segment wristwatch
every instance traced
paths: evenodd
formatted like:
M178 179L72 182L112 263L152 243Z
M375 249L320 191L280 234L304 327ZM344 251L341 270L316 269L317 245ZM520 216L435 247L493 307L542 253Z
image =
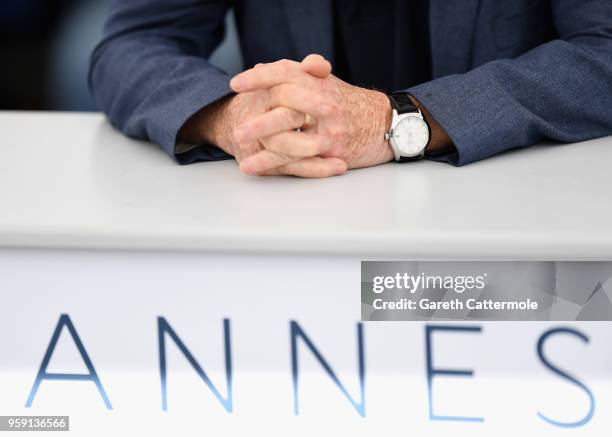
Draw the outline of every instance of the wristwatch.
M414 104L408 93L392 93L388 95L393 109L392 121L390 130L385 135L385 139L389 141L394 153L396 162L405 162L414 161L423 158L431 137L431 130L429 125L419 108Z

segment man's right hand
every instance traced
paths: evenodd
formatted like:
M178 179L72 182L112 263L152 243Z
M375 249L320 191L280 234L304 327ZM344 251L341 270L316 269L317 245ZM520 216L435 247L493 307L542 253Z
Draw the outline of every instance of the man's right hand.
M261 149L260 145L256 143L246 144L240 147L234 137L234 129L241 123L266 111L265 92L256 91L251 93L245 93L226 97L204 108L193 116L183 127L179 134L179 141L191 144L213 144L220 148L227 153L235 157L238 162Z

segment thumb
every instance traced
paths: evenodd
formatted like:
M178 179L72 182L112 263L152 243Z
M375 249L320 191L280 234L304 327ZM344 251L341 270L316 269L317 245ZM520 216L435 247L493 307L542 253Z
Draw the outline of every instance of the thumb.
M322 78L326 78L331 74L332 68L330 62L326 60L323 56L316 54L312 54L305 57L301 64L301 67L303 71L312 75L316 77Z

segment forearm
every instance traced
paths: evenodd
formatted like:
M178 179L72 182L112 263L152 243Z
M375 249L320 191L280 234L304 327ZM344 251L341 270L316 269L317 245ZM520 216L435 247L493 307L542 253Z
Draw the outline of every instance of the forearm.
M110 10L102 41L92 54L89 78L90 87L99 108L107 114L112 124L129 136L148 140L161 145L173 157L178 131L191 116L203 107L231 93L228 76L205 60L220 41L224 15L228 6L227 2L200 2L194 11L194 3L188 0L178 0L170 4L162 0L137 1L133 0L111 0ZM167 16L174 16L174 20L168 20Z
M450 162L461 165L489 157L509 149L529 146L544 141L575 142L612 134L612 118L608 109L612 101L612 56L603 56L581 45L561 40L556 40L541 46L518 58L493 61L464 74L443 77L407 90L422 102L444 127L455 145L457 153L447 157ZM612 38L608 44L612 55Z

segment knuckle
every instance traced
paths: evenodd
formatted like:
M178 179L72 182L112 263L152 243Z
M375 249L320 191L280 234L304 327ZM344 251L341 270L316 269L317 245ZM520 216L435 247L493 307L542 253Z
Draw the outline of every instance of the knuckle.
M345 126L341 125L337 125L329 128L329 133L330 137L335 138L343 138L347 133Z
M326 99L322 99L318 105L323 116L333 116L339 113L340 109L340 105L334 101Z
M285 76L289 74L289 66L285 63L281 63L279 66L279 71L281 75Z
M328 103L330 110L330 114L336 114L340 112L340 106L337 102L333 101L329 103Z
M297 65L300 65L295 61L287 59L282 59L280 63L290 69L295 69Z
M279 67L283 75L288 75L293 71L295 70L295 66L293 62L289 60L285 59L280 62Z

